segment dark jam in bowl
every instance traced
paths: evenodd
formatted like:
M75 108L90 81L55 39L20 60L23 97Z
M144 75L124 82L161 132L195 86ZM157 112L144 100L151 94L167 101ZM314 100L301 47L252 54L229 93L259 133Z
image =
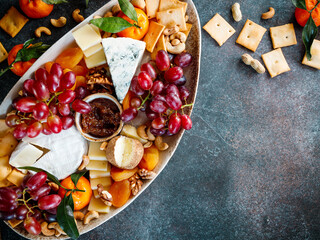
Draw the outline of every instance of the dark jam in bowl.
M88 103L91 105L92 109L90 113L81 115L81 126L84 133L91 135L94 137L101 138L107 137L113 135L118 129L120 124L121 118L120 111L116 104L112 101L108 99L104 98L98 98Z

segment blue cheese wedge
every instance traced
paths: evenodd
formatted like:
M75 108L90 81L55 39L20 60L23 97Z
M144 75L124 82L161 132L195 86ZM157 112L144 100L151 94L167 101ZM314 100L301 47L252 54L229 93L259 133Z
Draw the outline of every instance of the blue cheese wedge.
M129 38L106 38L102 40L102 43L109 67L112 79L115 89L118 100L122 103L130 87L131 81L135 73L137 68L141 61L146 48L146 44L144 41L140 41Z

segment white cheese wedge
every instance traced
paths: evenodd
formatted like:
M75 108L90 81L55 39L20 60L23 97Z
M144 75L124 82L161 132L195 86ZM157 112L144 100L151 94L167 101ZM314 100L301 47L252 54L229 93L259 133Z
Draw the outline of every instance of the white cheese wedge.
M93 190L97 190L97 185L99 184L103 184L101 185L107 187L111 186L112 182L112 181L111 177L100 177L102 178L97 178L91 179L90 177L90 179L91 189Z
M146 44L144 41L140 41L129 38L106 38L102 40L102 43L109 67L113 83L114 84L117 97L121 104L125 97L130 87L131 81L142 58L145 51Z
M22 139L22 140L12 155L10 161L14 161L14 156L20 152L21 152L19 145L26 145L31 144L49 150L49 151L33 164L18 161L20 166L29 166L31 165L35 167L41 168L49 172L55 176L59 179L63 179L77 171L77 169L82 162L83 155L87 154L87 148L88 150L87 142L81 135L74 126L71 129L65 130L58 134L45 135L41 134L35 138L30 138L26 137ZM27 154L23 154L23 156L27 156Z
M23 142L21 142L16 148L12 154L9 161L10 165L16 167L16 168L26 166L31 166L43 155L43 151L39 150L38 148L34 146L29 143Z
M95 45L96 45L101 42L101 37L100 32L98 33L93 27L88 24L87 24L82 27L72 32L72 34L76 42L80 48L84 51Z
M103 49L101 43L100 43L96 45L95 45L84 51L83 52L85 56L86 58L87 56L87 58L100 51Z
M101 48L100 50L89 57L84 56L84 58L87 68L89 69L100 66L107 63L107 62L103 49Z
M105 161L107 160L106 156L106 152L102 150L100 150L101 143L95 142L90 142L89 144L89 148L88 155L91 161L92 160L96 160Z
M109 213L110 209L110 206L105 205L99 198L95 198L93 195L92 197L88 207L88 211L96 211L102 213Z
M89 174L90 178L96 178L105 177L109 177L110 175L110 168L111 168L110 166L109 168L110 164L108 164L108 170L107 171L91 170L90 169Z
M107 171L108 169L108 165L110 164L106 161L102 161L90 160L89 164L86 167L87 170L92 170Z

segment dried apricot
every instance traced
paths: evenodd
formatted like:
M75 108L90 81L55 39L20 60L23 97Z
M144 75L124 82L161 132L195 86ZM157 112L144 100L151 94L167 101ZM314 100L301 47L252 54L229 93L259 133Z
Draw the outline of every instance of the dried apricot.
M130 170L118 168L114 166L112 166L111 171L110 173L113 180L116 181L121 181L127 179L128 179L134 175L138 170L138 168L137 167L133 169Z
M76 65L72 70L76 75L77 76L84 76L84 78L87 74L88 70L86 67L80 65Z
M144 151L144 154L142 159L139 164L139 167L142 168L146 169L150 171L151 171L155 168L159 161L160 155L159 156L159 151L153 144L150 148L146 148Z
M69 48L65 50L57 57L57 58L55 62L60 64L62 68L67 68L72 69L81 61L83 57L83 53L81 49L79 48Z
M133 92L132 92L129 90L126 95L124 99L122 104L123 106L123 111L129 108L130 107L130 103L131 99L134 95Z
M131 194L130 184L129 180L122 180L124 181L115 182L112 184L109 190L109 192L112 196L113 200L112 201L113 206L118 207L122 207L128 200Z

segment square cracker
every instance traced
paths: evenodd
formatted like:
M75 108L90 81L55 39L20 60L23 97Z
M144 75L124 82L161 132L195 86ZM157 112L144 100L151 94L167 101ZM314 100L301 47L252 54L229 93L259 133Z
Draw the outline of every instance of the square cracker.
M182 7L184 9L184 13L186 13L187 8L188 4L186 2L182 2L178 0L160 0L159 9L159 11L164 11L169 9L173 9Z
M219 45L220 46L221 46L236 32L234 28L220 15L218 13L203 27Z
M286 24L281 26L273 27L270 28L270 35L272 40L273 46L274 49L278 48L285 47L293 45L296 45L297 43L294 27L292 23L288 24Z
M164 35L162 34L159 39L152 53L151 52L151 57L154 61L156 58L156 54L157 56L158 51L162 50L167 51L165 39Z
M146 12L149 19L155 18L156 16L156 14L159 8L160 0L146 0Z
M182 32L186 35L187 39L188 37L193 25L189 23L186 23L187 29L188 30Z
M0 41L0 63L6 59L7 59L8 55L7 51L6 50Z
M159 23L167 27L171 27L175 25L177 25L178 26L180 31L186 31L187 29L186 25L185 16L183 8L178 8L174 9L170 9L163 11L157 12L156 16L158 23Z
M144 40L146 43L146 48L149 52L153 52L154 48L160 37L165 28L165 26L156 22L152 21L151 20L149 27L148 32L145 37Z
M20 31L28 21L29 19L22 15L16 8L12 6L0 21L0 27L12 37L15 37Z
M269 73L272 78L283 73L291 70L287 63L287 62L280 47L277 49L272 51L264 54L263 53L262 58L267 68Z
M312 57L310 61L308 61L306 54L303 59L302 64L315 68L320 70L320 41L315 39L311 47L311 51Z
M263 27L255 23L248 19L247 20L241 32L236 41L236 43L237 43L245 47L254 52L255 52L258 46L262 39L264 34L264 33L268 30Z

